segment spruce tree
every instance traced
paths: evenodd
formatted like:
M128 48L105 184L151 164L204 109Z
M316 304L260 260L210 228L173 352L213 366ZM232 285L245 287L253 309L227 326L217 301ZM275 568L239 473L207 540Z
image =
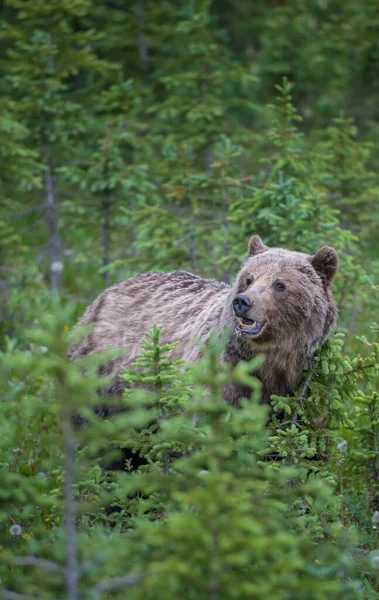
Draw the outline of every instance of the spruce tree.
M14 9L8 22L3 24L2 39L8 40L6 80L11 89L14 108L21 123L30 129L28 140L29 146L36 152L43 169L44 188L43 201L48 238L49 276L52 291L57 293L61 284L64 264L62 238L59 215L59 187L56 169L71 153L75 154L74 139L83 133L84 123L81 104L70 94L72 83L75 79L84 78L91 74L100 76L106 69L106 64L96 58L91 45L97 36L95 32L81 29L79 23L92 6L88 0L81 0L73 4L64 0L51 4L41 0L32 4L24 0L7 0L6 5ZM37 201L41 204L41 197L37 196Z

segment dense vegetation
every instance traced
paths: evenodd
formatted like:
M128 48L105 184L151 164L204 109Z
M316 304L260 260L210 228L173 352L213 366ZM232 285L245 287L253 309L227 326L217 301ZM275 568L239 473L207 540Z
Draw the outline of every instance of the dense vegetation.
M15 600L168 599L275 599L282 600L379 599L379 328L375 321L379 297L379 14L377 0L190 0L3 0L0 34L0 307L1 392L0 413L0 598ZM161 346L159 329L148 332L138 363L122 376L134 384L123 399L127 412L100 422L90 409L97 403L99 357L87 357L71 365L66 358L72 327L85 307L106 287L141 271L182 269L231 282L245 255L248 237L256 232L269 244L313 253L326 243L338 249L341 267L333 288L340 312L338 330L318 354L293 397L272 397L272 414L259 404L259 384L250 374L255 365L241 365L233 372L219 366L216 338L205 352L203 362L188 369L169 359L170 346ZM235 378L252 387L252 399L238 411L221 401L221 386ZM82 413L89 426L75 430L71 413ZM124 469L108 471L111 462Z

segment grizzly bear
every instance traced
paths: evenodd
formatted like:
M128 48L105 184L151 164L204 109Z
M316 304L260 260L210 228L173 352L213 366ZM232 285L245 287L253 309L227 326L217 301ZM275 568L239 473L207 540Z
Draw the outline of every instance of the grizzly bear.
M228 340L221 359L234 366L239 361L247 361L262 352L265 360L256 375L262 382L262 403L269 403L271 394L284 395L291 393L300 381L303 370L309 366L315 351L326 338L335 324L337 311L330 286L338 266L338 256L333 248L324 246L313 256L280 248L268 248L256 234L248 243L248 256L233 285L205 279L187 272L179 271L168 273L154 272L135 276L124 282L106 289L87 309L78 325L92 325L93 329L82 342L72 347L69 354L72 359L88 353L101 353L112 348L123 348L126 358L113 360L102 370L112 377L113 383L105 392L113 395L121 393L126 385L119 377L121 366L128 367L137 357L144 334L155 324L164 330L162 342L180 341L171 354L172 358L190 362L198 360L201 354L200 342L206 344L213 329L220 334L227 328ZM224 391L225 401L237 406L240 398L249 396L249 390L238 384L229 384Z

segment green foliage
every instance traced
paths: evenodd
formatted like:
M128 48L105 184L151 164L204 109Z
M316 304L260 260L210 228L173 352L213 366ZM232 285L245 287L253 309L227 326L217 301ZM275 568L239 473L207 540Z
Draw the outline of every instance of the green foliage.
M121 379L127 383L128 387L125 393L124 403L128 410L133 409L134 403L147 407L154 410L159 420L154 420L149 426L142 429L129 429L127 438L124 434L120 440L113 440L113 445L123 449L127 448L131 450L132 456L126 464L130 469L134 464L133 455L138 455L138 459L146 459L150 465L159 460L166 470L171 456L179 455L187 451L186 447L181 444L179 440L165 440L160 444L157 438L157 432L160 420L169 418L179 413L188 402L191 396L189 375L178 368L183 365L183 361L169 359L169 352L177 346L178 342L170 344L161 344L161 338L163 331L155 326L147 333L141 344L141 353L135 362L131 364L129 370L124 369ZM139 394L135 395L135 390L139 390Z
M372 241L372 232L378 224L378 216L376 208L378 200L378 189L375 175L372 171L369 164L372 148L370 143L357 139L358 130L351 118L346 118L343 114L333 120L333 125L327 128L324 141L320 145L320 151L324 153L326 160L324 178L324 184L328 192L328 198L331 204L339 208L344 215L349 214L349 221L356 231L360 232L363 244L367 237Z
M56 307L56 317L43 318L42 327L31 334L31 342L47 350L17 353L10 347L3 364L13 377L5 386L12 392L19 377L27 376L45 387L45 399L41 398L39 389L22 397L22 412L8 419L2 442L4 451L16 442L20 448L17 461L4 462L1 472L2 481L3 543L1 577L5 588L22 594L35 592L47 598L52 589L59 594L79 594L99 599L103 590L114 589L117 598L125 586L132 598L160 598L163 590L166 598L187 597L207 598L217 591L218 597L261 598L281 593L282 597L301 598L306 593L308 598L360 598L356 581L337 576L341 569L347 574L352 568L341 524L331 516L337 501L330 486L321 480L305 480L303 467L283 464L279 470L275 462L261 460L261 450L267 442L268 434L265 428L267 409L259 404L259 384L250 375L261 359L239 366L235 372L219 362L219 348L214 337L202 361L191 369L194 388L192 401L188 401L188 378L181 373L181 365L166 358L173 345L159 345L161 333L156 327L147 336L142 354L136 364L141 371L125 374L132 385L148 382L152 387L151 395L144 395L145 402L155 397L162 411L172 415L161 421L160 431L156 433L156 457L150 457L152 469L121 473L113 485L107 482L99 468L86 466L89 455L111 434L124 432L125 439L137 426L160 414L153 407L141 407L141 391L133 388L126 392L127 414L102 423L89 416L91 424L82 432L74 432L70 418L73 411L90 415L88 409L95 400L96 389L101 383L93 372L101 357L84 357L82 364L68 362L65 356L69 339L64 325L70 318L70 312ZM96 509L104 498L139 494L139 502L133 502L116 517L117 528L96 524ZM226 405L221 396L222 387L233 380L250 384L255 392L240 410ZM33 435L45 428L40 451L24 466L21 458ZM179 446L187 449L173 461L161 460L162 454ZM86 451L73 452L80 438L89 444ZM181 399L181 412L173 412L173 398ZM20 428L20 419L30 420L34 429ZM63 577L66 571L77 579L74 585ZM304 510L305 502L312 510L312 518ZM80 373L85 365L87 377Z
M158 329L155 324L151 331L146 333L146 336L141 344L141 353L136 362L131 364L130 371L125 370L125 374L120 377L126 382L134 387L138 387L151 389L161 417L177 412L181 408L182 404L188 400L188 393L181 397L183 392L182 385L179 388L175 379L178 371L176 367L183 364L183 361L176 360L174 361L169 358L168 354L177 346L179 342L161 345L161 335L164 330Z
M162 132L168 137L168 141L184 140L197 150L205 152L219 134L221 122L223 132L226 123L233 127L236 110L246 111L246 117L254 107L248 96L255 80L242 63L234 60L223 41L223 32L217 28L211 13L211 0L206 0L181 5L174 18L174 25L163 47L166 60L157 68L155 76L162 87L163 100L153 105L149 111L162 123ZM191 41L188 45L183 46L183 37ZM229 113L231 118L225 118Z
M376 0L190 1L17 0L5 0L0 35L0 191L0 356L2 365L0 419L0 596L12 600L103 598L231 598L330 599L379 598L378 351L378 222L378 20ZM97 419L98 390L105 382L96 373L103 358L92 356L71 364L66 360L69 332L82 310L104 287L142 271L182 269L231 282L245 257L248 238L257 232L267 244L314 254L323 244L336 247L341 261L333 292L339 308L338 330L317 353L293 396L272 398L270 410L259 405L259 384L251 374L258 363L239 365L233 372L219 362L219 348L213 339L200 363L190 367L170 358L175 345L156 327L145 336L140 355L123 377L129 385L124 397L116 400L114 417ZM252 388L252 399L237 410L221 401L221 387L233 380ZM76 431L70 415L81 415L86 426ZM115 460L125 470L111 473L104 467Z

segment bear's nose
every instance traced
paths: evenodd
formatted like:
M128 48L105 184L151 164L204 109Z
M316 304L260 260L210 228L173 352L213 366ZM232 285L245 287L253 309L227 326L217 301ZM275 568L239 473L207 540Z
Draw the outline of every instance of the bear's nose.
M233 299L232 303L234 311L237 316L241 317L251 308L252 304L252 302L247 296L243 295L238 295Z

